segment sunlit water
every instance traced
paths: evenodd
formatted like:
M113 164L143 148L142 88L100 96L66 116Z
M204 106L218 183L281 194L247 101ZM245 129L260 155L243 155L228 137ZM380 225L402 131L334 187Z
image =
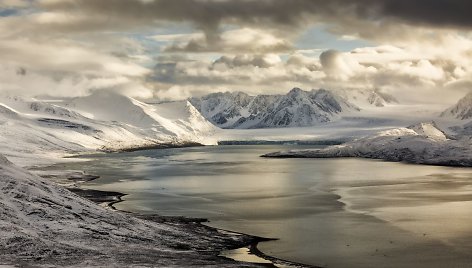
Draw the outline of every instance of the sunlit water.
M260 158L260 154L303 146L227 146L156 150L104 155L89 157L91 161L71 164L66 168L78 168L103 177L88 183L84 187L126 193L125 201L116 205L118 209L165 215L179 215L208 218L211 226L280 240L259 244L259 249L269 255L298 262L331 267L470 267L472 260L472 169L414 165L359 159L274 159Z

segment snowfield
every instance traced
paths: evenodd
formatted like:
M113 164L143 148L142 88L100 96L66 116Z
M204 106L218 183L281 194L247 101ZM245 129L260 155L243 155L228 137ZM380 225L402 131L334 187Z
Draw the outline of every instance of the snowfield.
M374 135L354 140L341 145L332 146L322 149L295 150L270 153L263 156L266 157L272 157L315 158L350 157L359 157L420 164L455 166L472 166L472 140L468 135L455 140L447 138L443 131L438 128L434 122L416 124L406 128L397 128L379 132Z
M51 182L14 165L4 157L0 155L0 265L17 265L30 267L48 266L53 265L59 267L89 267L93 266L110 267L137 266L176 266L193 265L197 266L214 265L220 267L234 267L255 266L217 257L222 250L239 247L251 243L253 238L246 236L227 232L223 233L196 223L181 222L158 217L153 220L140 219L126 213L114 211L86 200Z

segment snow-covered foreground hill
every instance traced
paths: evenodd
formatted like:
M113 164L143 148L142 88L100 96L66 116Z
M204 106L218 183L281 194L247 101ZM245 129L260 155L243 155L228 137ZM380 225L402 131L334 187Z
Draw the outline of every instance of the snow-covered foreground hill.
M213 136L218 129L201 116L199 112L187 101L159 104L146 104L134 99L109 92L103 91L86 97L57 101L49 101L11 97L0 98L0 151L16 162L16 160L38 164L42 162L72 154L101 150L117 150L165 144L182 145L188 143L215 144L216 140Z
M251 243L252 238L227 232L223 233L196 223L187 223L155 217L159 222L137 218L129 214L110 210L81 198L67 190L43 178L33 175L9 162L5 157L0 156L0 265L18 265L22 267L126 267L135 266L154 267L185 266L190 264L194 266L214 265L220 267L235 267L254 266L217 257L222 250L239 247Z
M263 156L265 157L321 158L344 157L360 157L421 164L456 166L472 166L472 140L470 136L464 136L457 139L449 139L433 122L417 124L406 128L398 128L379 132L376 134L362 138L336 146L332 146L322 149L296 150L270 153Z

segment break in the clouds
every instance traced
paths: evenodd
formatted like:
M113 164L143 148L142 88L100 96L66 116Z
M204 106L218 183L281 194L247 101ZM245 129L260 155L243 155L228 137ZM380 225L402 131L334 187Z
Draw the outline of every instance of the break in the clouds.
M82 95L94 90L113 89L135 96L173 99L220 90L242 90L254 93L270 93L283 92L295 86L306 88L378 88L397 95L441 101L455 98L472 87L472 17L468 14L472 7L472 1L420 0L416 1L370 0L161 0L1 0L0 6L0 90L12 94L43 94L67 96Z

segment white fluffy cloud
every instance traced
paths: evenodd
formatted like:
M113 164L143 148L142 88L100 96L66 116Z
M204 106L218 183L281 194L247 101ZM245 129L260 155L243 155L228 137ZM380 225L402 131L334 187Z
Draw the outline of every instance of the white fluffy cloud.
M171 81L167 88L179 85L186 88L186 95L199 94L205 92L221 90L245 90L256 94L265 93L283 93L292 87L299 86L305 88L371 88L383 89L406 101L411 100L429 102L453 102L472 86L472 61L470 57L463 57L471 53L471 47L464 45L468 43L462 36L458 35L456 41L450 35L447 39L448 47L454 48L447 53L431 44L420 43L406 47L387 45L359 48L346 52L331 50L324 51L318 58L298 52L290 55L282 60L279 56L272 54L261 55L257 54L225 55L213 61L180 61L170 65L172 78L167 77L167 81ZM158 89L166 89L166 83L160 83ZM154 72L159 72L159 64ZM196 86L194 91L190 85Z
M358 72L362 69L361 65L350 57L350 54L342 53L338 51L332 50L327 50L320 55L320 62L327 77L338 80L343 81L347 80Z
M71 72L83 74L102 75L116 75L141 76L147 73L147 69L137 64L132 63L109 54L101 53L89 48L68 42L57 42L51 41L42 43L37 41L31 41L27 39L16 39L14 40L5 40L0 43L0 52L3 64L10 62L32 69L44 72Z
M8 65L2 64L0 67L0 91L4 94L15 96L20 95L31 95L29 96L46 95L68 97L82 96L87 95L96 90L104 90L102 89L112 90L132 96L144 98L149 98L153 96L153 92L142 84L128 77L119 75L113 76L92 76L77 74L62 75L55 76L50 73L39 72L31 69L14 65Z

